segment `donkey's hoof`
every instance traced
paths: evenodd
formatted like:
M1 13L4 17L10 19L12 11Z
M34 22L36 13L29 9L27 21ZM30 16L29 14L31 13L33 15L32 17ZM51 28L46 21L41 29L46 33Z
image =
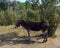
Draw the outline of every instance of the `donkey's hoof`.
M47 40L43 40L43 44L45 42L47 42Z

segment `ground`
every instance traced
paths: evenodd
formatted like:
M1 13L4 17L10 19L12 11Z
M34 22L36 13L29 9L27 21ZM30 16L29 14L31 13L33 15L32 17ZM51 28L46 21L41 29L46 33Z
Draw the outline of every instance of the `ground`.
M44 43L42 43L42 39L40 35L39 36L39 32L37 32L31 31L31 40L29 45L29 42L25 39L27 39L27 32L24 28L23 30L23 27L21 27L17 29L13 29L13 26L0 26L0 48L60 48L60 28L57 29L56 32L57 37L53 39L54 38L48 38L48 41ZM40 32L40 34L41 34L41 33ZM37 36L37 34L38 34L38 35Z

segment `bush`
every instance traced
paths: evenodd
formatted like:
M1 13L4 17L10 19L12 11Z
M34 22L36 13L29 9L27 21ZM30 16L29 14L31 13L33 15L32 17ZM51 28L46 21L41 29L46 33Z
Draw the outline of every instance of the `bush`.
M36 22L40 21L40 15L38 10L36 10L28 9L27 12L27 20L31 21Z

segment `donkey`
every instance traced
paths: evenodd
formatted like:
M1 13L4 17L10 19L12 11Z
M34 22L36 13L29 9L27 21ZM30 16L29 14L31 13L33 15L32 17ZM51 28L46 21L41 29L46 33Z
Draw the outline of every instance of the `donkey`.
M14 28L16 28L20 26L20 25L26 29L28 34L28 39L30 42L30 30L37 31L43 30L42 31L44 39L43 42L46 42L47 40L48 35L47 31L49 27L49 23L46 21L36 22L26 21L22 20L18 20L16 23Z

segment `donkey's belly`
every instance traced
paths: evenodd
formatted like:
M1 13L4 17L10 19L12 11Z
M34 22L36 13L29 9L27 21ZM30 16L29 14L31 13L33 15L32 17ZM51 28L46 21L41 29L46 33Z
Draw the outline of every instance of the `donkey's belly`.
M30 29L33 31L40 31L40 29Z

